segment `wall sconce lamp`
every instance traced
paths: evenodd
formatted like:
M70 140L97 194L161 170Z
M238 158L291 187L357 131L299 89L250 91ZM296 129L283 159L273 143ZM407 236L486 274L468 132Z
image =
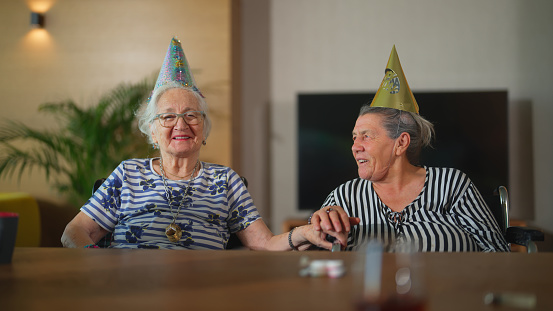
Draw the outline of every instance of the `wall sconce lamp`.
M32 12L31 13L31 27L34 28L44 28L44 15L40 13Z

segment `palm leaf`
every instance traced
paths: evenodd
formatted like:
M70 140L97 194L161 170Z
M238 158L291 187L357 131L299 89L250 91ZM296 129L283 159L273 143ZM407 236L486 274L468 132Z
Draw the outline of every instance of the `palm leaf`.
M59 129L46 131L34 129L20 122L5 120L0 126L0 178L12 178L16 173L19 182L24 171L30 172L34 169L42 169L46 174L46 180L61 194L66 194L75 205L80 206L89 198L93 182L98 178L107 176L122 160L132 157L142 157L148 155L146 139L138 130L135 112L148 95L153 86L153 79L146 79L138 83L119 85L101 97L96 105L84 108L70 100L45 103L39 107L39 112L51 115L58 121ZM30 142L31 147L24 149L19 146L20 141Z

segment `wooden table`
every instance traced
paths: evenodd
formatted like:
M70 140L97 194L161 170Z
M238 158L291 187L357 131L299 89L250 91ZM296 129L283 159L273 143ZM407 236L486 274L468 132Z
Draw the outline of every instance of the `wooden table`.
M205 251L139 250L40 248L16 248L12 264L0 265L0 310L220 310L353 310L353 303L360 293L361 279L353 270L358 253L303 252ZM533 293L537 298L536 310L553 310L553 253L526 254L522 253L427 253L417 254L416 261L423 264L418 270L427 301L427 310L514 310L507 308L493 308L482 303L484 294L489 291ZM345 276L339 279L299 277L299 264L301 256L307 256L311 259L343 259L348 270ZM396 254L383 254L383 292L394 292L393 276L396 270Z

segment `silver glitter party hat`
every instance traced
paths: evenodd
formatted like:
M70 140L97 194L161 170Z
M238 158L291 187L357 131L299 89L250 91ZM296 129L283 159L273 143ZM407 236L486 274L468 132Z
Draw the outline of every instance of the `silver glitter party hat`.
M169 82L174 81L180 83L184 86L190 87L192 88L203 97L203 95L197 87L189 66L188 62L184 54L180 41L174 37L172 39L155 85L154 91L161 86Z

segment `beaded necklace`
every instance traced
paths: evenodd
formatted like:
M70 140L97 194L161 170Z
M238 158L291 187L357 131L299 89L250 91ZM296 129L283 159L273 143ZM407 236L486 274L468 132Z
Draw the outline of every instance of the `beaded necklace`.
M173 213L172 202L171 197L172 197L169 193L167 185L165 173L163 167L163 161L161 156L160 158L160 170L162 174L162 178L167 199L171 210L171 214L173 217L171 224L166 227L165 233L168 239L172 242L177 242L181 239L182 235L182 230L179 225L176 224L176 220L178 216L188 194L189 189L192 182L192 179L195 173L199 163L199 159L196 163L193 171L188 182L186 189L176 214L174 216Z

